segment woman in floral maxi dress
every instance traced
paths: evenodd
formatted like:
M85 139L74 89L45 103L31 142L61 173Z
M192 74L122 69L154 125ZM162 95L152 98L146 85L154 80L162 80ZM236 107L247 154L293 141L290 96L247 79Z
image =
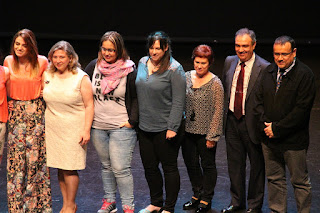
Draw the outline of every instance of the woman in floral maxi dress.
M9 109L8 132L7 159L7 185L8 207L9 212L19 213L20 212L39 212L43 213L52 212L52 207L50 183L49 170L46 164L46 150L44 138L44 117L45 105L41 97L41 84L42 74L47 67L48 63L47 58L38 54L35 37L32 31L27 29L23 29L14 36L11 48L11 54L5 58L4 65L9 68L10 75L7 86L8 94L11 100L8 103Z

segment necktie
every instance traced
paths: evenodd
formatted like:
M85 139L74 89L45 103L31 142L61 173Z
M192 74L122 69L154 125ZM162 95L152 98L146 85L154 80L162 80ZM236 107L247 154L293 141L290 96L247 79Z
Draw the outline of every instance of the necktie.
M284 69L280 69L279 72L280 74L277 80L276 91L276 93L279 89L282 81L283 75L285 71Z
M242 110L243 94L243 89L244 75L245 69L244 71L245 63L243 62L240 63L241 67L240 72L237 80L237 84L235 93L234 110L234 114L237 119L239 119L242 117L242 113L243 109Z

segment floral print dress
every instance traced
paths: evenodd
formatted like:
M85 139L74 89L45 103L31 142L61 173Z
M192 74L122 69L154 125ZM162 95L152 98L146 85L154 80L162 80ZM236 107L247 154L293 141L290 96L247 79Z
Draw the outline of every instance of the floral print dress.
M45 213L52 212L51 190L50 185L49 169L46 165L46 155L44 123L44 116L45 106L42 99L36 99L27 101L13 100L9 101L8 141L7 162L7 186L8 206L9 212L19 213L20 212L37 212Z

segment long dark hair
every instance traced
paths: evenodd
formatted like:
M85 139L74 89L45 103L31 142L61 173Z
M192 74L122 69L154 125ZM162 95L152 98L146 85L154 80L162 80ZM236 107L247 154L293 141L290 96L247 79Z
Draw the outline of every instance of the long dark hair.
M149 56L149 49L154 45L155 41L159 40L160 44L160 48L164 51L168 46L167 52L166 50L165 53L160 62L161 65L156 73L159 74L161 74L167 70L169 70L168 69L170 65L171 52L171 41L169 37L165 32L161 31L157 31L150 34L147 39L147 44L148 54Z
M13 69L14 72L18 72L19 66L19 62L18 57L15 53L14 48L15 42L18 37L20 37L23 39L27 46L27 57L32 67L31 73L30 71L31 76L36 76L39 71L38 55L38 51L36 39L34 34L31 30L27 29L22 29L14 35L11 46L11 54L13 57L14 62Z

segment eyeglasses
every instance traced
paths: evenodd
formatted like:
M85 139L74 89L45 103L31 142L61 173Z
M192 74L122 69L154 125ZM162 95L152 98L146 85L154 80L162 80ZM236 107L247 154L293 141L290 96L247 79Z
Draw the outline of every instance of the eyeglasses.
M275 57L281 57L279 56L285 57L289 56L293 51L292 51L288 53L279 53L275 52L273 53Z
M116 51L115 49L109 49L102 47L101 46L101 51L112 53Z

